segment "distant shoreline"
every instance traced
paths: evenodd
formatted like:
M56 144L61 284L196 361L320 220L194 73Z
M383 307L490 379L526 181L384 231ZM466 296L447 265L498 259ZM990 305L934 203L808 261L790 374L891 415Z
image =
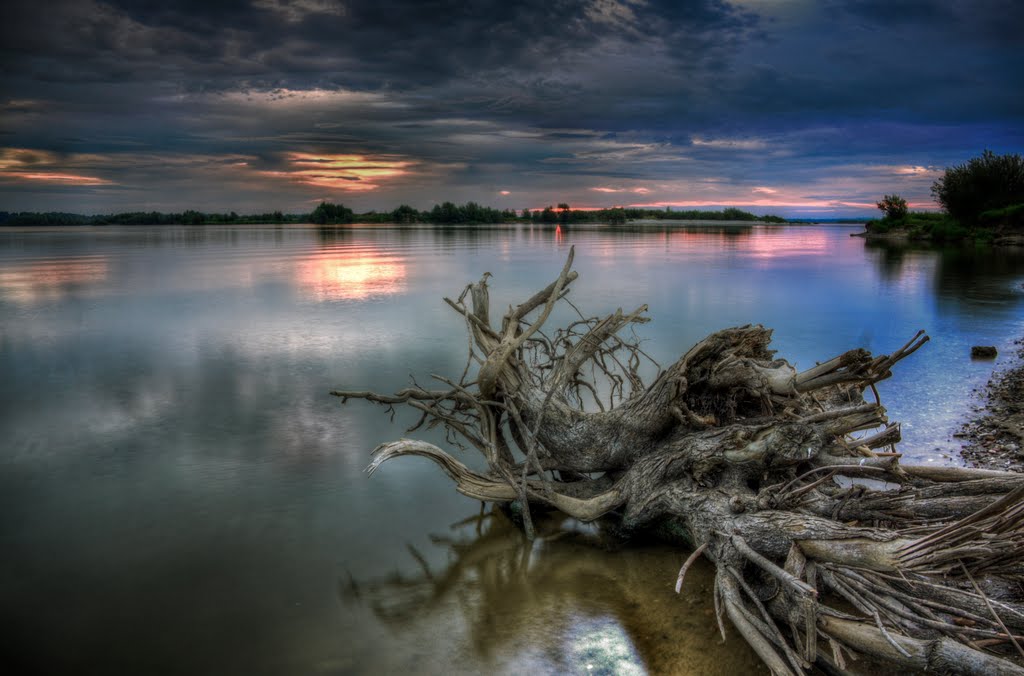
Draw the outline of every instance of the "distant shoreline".
M135 211L91 215L67 212L16 212L0 211L0 226L107 225L208 225L249 224L256 225L309 223L317 225L368 224L496 225L507 224L572 225L586 223L603 223L618 225L639 221L699 221L755 223L785 223L789 220L770 214L759 215L732 207L715 210L619 207L574 209L565 203L538 209L498 209L470 202L460 205L449 202L434 205L430 210L420 210L405 204L391 210L359 213L343 205L324 201L310 212L285 214L281 210L241 215L236 212L203 212L189 209L179 212Z
M405 223L390 221L355 221L347 223L330 223L322 224L306 221L260 221L193 223L177 222L153 223L0 223L0 229L33 228L50 228L123 227L127 228L144 227L204 227L293 226L338 228L353 227L381 227L424 228L506 229L523 227L530 228L622 228L639 227L643 228L664 227L742 227L780 225L800 226L821 225L854 227L864 225L862 221L830 220L806 220L773 222L742 220L690 219L635 219L621 223L593 221L558 223L516 221L497 223L421 222ZM859 237L865 233L856 233Z
M834 219L810 220L811 219L788 220L779 222L728 220L685 219L639 219L627 221L625 225L667 225L671 224L688 225L721 225L740 226L763 225L831 225L856 226L863 226L867 219L860 221L842 219L838 220Z

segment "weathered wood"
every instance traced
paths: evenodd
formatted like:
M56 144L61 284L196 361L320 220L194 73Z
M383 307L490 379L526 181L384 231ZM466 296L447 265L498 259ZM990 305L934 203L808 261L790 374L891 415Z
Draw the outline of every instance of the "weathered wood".
M389 406L407 404L480 451L488 461L487 472L474 472L439 447L407 438L378 447L370 471L400 455L420 455L438 463L466 496L490 502L520 504L526 533L533 534L530 507L556 509L583 521L613 519L626 529L677 533L717 566L716 597L735 627L775 673L802 673L814 659L824 659L833 673L846 671L844 652L863 653L891 669L938 669L961 673L1022 673L1014 646L1024 626L1024 475L957 468L904 467L897 452L875 453L877 447L893 448L899 440L899 425L888 421L873 384L890 376L892 367L928 342L922 331L890 355L876 356L857 348L800 372L770 350L771 330L758 326L735 327L711 334L644 385L641 364L648 359L635 340L618 336L626 326L645 321L645 308L581 320L547 333L544 325L575 279L571 254L557 279L522 304L508 308L498 328L492 325L487 273L449 304L463 316L471 347L466 370L458 381L437 377L449 390L406 389L394 395L338 390L331 394ZM850 484L860 476L874 481L868 485Z

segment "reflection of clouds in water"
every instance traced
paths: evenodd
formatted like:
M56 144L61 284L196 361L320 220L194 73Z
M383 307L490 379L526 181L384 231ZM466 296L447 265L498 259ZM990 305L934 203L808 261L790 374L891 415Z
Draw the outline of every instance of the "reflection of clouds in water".
M802 229L794 228L780 231L758 230L743 242L746 255L755 258L787 258L808 256L812 257L825 256L835 245L828 233L820 228L810 228Z
M573 627L566 642L566 652L572 662L574 673L599 674L634 675L646 674L642 661L632 641L623 629L620 623L611 618L584 618Z
M294 278L295 284L302 294L317 301L354 300L364 299L376 295L389 295L404 291L406 282L406 267L403 258L383 255L376 251L360 248L350 252L343 250L326 250L296 263Z
M26 305L65 300L71 294L96 296L101 290L123 294L127 286L136 291L150 289L162 292L210 292L251 289L262 283L284 282L294 287L303 298L319 302L330 301L359 300L405 292L409 274L404 256L369 246L337 247L270 258L251 251L220 250L196 251L185 257L155 257L143 259L129 252L117 251L113 253L0 262L0 299ZM116 284L108 289L105 284L112 281Z
M122 437L127 441L134 437L141 430L166 418L168 411L178 403L178 398L171 382L166 379L150 377L139 383L129 393L118 396L90 397L77 403L76 414L80 416L80 431L103 438Z
M22 262L0 264L0 294L5 299L24 305L31 305L49 301L61 300L72 291L94 287L107 279L109 274L109 264L106 256L80 256L76 257L47 259Z
M424 666L424 660L438 654L435 644L464 646L444 672L512 674L535 673L612 674L677 673L765 673L754 652L734 633L724 645L719 639L710 592L714 573L712 565L700 560L691 571L686 594L678 597L671 588L683 554L671 547L649 546L627 547L598 522L582 529L572 520L554 513L536 516L537 539L532 544L500 510L494 509L454 523L447 532L430 535L431 546L445 551L409 549L419 565L386 575L375 569L362 581L348 574L339 581L339 593L345 606L369 607L377 621L403 637L402 645L361 657L364 671L378 673L409 669L400 652L418 644L410 666L419 674L439 671Z
M190 351L174 353L158 342L147 342L145 347L123 345L119 351L104 350L102 338L80 341L70 340L42 349L22 349L24 370L14 373L8 384L13 392L28 391L27 374L42 372L58 352L60 368L48 380L60 393L60 407L43 408L15 398L0 416L0 428L7 428L13 452L5 460L26 467L56 461L73 463L75 458L90 458L93 473L121 472L120 454L138 463L145 457L177 458L176 468L194 485L223 484L228 478L243 479L254 457L279 465L303 466L341 459L351 475L360 475L375 441L365 437L365 410L338 409L338 401L327 394L335 378L318 377L296 354L251 353L202 340ZM362 365L354 365L352 370L364 379L370 379Z
M369 317L353 318L339 317L320 320L268 313L257 307L247 311L233 311L229 318L215 302L203 307L193 307L186 321L176 314L142 310L135 314L103 315L101 324L97 317L71 311L60 314L35 314L27 321L0 321L0 336L22 349L31 345L56 350L68 350L81 345L83 337L105 338L113 342L148 345L163 361L175 361L180 368L192 368L209 344L225 345L251 359L279 358L308 361L319 359L350 363L367 354L377 354L383 360L399 359L408 332L397 329L368 331L366 327L376 319ZM244 376L257 381L266 374L258 371ZM312 329L310 322L323 324ZM377 326L387 321L379 319ZM92 343L94 349L103 348Z

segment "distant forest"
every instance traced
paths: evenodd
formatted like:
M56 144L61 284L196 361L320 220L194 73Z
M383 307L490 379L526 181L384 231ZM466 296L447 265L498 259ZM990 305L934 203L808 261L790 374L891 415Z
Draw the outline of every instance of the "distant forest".
M728 208L718 211L626 208L619 207L594 210L573 209L566 203L535 210L524 209L520 212L508 209L500 210L470 202L462 205L447 202L422 211L404 204L391 211L357 213L343 205L323 202L310 213L298 214L285 214L279 211L261 214L241 215L233 211L228 213L208 213L191 210L178 213L148 212L129 212L101 215L88 215L60 212L0 212L0 226L45 225L192 225L305 223L324 224L372 223L479 224L524 223L557 224L586 223L605 223L618 224L640 219L698 220L785 223L786 219L772 215L759 216L736 208Z

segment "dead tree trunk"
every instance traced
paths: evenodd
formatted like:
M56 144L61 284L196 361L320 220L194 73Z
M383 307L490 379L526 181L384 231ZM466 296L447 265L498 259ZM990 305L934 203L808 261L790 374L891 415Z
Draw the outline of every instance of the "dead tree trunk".
M423 412L419 423L443 423L454 445L475 447L487 460L488 472L475 472L435 445L406 438L377 448L369 472L398 455L420 455L435 461L455 482L457 491L481 501L519 503L528 536L532 534L530 506L553 508L584 521L613 517L632 529L656 527L686 541L717 565L715 596L720 626L725 615L775 674L800 674L816 662L842 674L849 660L863 654L894 669L981 674L1024 674L1019 658L1024 655L1024 476L992 471L901 466L895 449L900 427L888 421L873 384L890 376L892 367L928 341L922 331L894 353L876 357L858 348L800 372L769 350L771 331L758 325L726 329L706 337L646 385L639 376L645 356L636 341L618 335L627 326L645 321L646 305L628 313L580 319L549 333L544 324L575 278L572 253L555 281L492 324L486 275L447 303L460 315L469 333L467 365L458 379L435 376L439 389L412 387L392 395L352 391L331 392L344 399L359 398L385 405L404 404ZM849 479L873 478L876 489Z

